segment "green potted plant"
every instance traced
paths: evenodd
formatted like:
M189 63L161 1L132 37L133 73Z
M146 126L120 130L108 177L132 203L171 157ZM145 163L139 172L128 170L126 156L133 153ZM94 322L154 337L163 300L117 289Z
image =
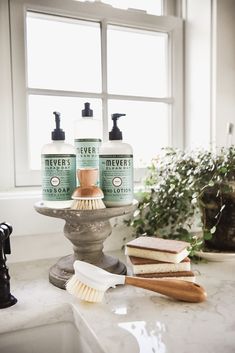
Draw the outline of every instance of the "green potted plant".
M133 227L135 236L144 235L149 236L158 236L166 238L185 240L191 243L191 252L192 256L199 250L208 248L222 250L235 250L235 146L228 148L223 148L217 153L202 150L188 152L172 149L164 149L162 153L154 159L148 170L148 174L145 180L145 190L141 195L137 214L128 224Z

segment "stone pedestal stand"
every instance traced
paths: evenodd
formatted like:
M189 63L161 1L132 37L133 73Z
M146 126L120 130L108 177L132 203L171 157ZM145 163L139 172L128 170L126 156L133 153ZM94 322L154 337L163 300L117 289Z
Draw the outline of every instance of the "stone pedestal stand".
M74 260L81 260L95 265L112 273L119 274L126 274L126 266L116 258L103 253L103 244L106 238L111 234L112 230L110 219L114 217L121 216L133 213L137 208L138 202L134 201L132 205L126 206L93 210L85 210L59 209L45 207L42 202L35 204L35 208L38 213L51 217L60 218L65 220L64 235L72 242L74 253L70 255L63 257L54 265L50 268L49 275L49 281L54 285L64 290L66 281L71 277L74 272L73 267Z

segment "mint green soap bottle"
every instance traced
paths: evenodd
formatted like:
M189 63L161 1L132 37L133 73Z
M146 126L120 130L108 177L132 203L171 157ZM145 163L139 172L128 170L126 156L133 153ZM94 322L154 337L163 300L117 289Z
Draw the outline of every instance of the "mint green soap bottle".
M76 158L74 146L65 143L65 132L60 127L60 113L54 111L56 127L51 134L52 143L44 145L41 152L41 162L42 184L42 195L43 203L46 207L57 208L70 208L73 202L71 198L73 192L76 187Z
M99 159L100 181L100 187L104 194L104 202L107 207L115 207L129 205L133 202L133 150L130 144L122 142L122 133L117 125L117 121L121 116L125 116L127 114L114 113L111 117L113 121L113 127L109 134L109 141L101 145Z

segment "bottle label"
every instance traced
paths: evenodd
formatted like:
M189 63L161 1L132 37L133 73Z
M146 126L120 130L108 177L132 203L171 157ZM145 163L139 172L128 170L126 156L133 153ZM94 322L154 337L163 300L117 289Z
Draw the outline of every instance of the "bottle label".
M82 168L99 168L99 148L101 143L101 139L75 139L74 143L76 151L76 167L77 169Z
M71 196L76 186L76 156L71 154L58 155L47 154L41 155L42 177L42 194L43 200L48 201L60 201L71 200Z
M99 166L100 170L100 186L104 194L104 201L119 202L132 202L133 198L133 155L100 155L100 162Z

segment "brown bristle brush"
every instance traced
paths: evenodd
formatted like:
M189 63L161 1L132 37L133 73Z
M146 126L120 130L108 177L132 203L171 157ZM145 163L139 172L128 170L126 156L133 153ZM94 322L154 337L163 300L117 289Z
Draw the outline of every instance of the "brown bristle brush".
M104 196L103 192L99 187L95 185L97 181L98 177L98 169L92 168L85 168L77 170L77 175L80 185L80 186L75 189L72 195L72 199L74 200L73 204L71 208L78 210L88 210L101 209L106 208L102 200Z

